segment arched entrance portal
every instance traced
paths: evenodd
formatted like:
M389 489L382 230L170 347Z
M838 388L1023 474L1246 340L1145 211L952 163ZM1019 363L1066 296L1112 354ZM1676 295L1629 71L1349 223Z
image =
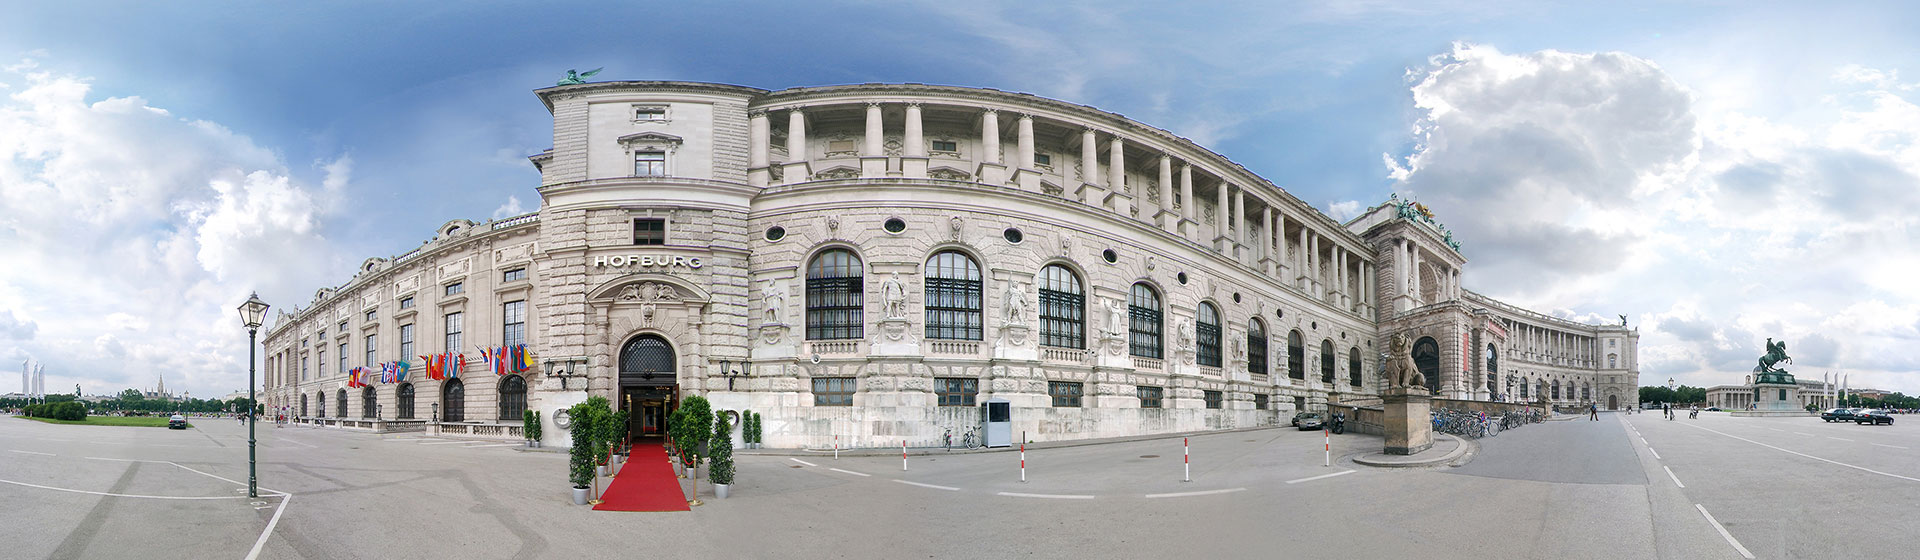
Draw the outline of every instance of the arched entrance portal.
M1431 393L1436 393L1439 386L1440 362L1440 348L1433 337L1422 337L1416 341L1412 348L1411 355L1417 369L1425 379L1428 388Z
M1618 401L1618 395L1608 395L1608 410L1616 410L1619 408Z
M646 334L634 338L622 345L619 356L620 407L631 412L629 421L630 433L635 437L658 436L664 435L667 415L677 403L677 361L672 346L661 336Z

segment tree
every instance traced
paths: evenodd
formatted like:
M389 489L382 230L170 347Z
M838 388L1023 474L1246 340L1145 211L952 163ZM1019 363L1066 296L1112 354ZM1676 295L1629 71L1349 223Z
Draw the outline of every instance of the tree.
M726 414L722 413L715 420L710 442L711 446L710 479L713 484L732 484L734 477L734 464L732 458L731 428Z
M596 429L595 422L595 411L584 402L570 408L569 413L572 419L569 429L572 445L569 451L569 478L574 488L587 488L593 479L594 473L593 434Z

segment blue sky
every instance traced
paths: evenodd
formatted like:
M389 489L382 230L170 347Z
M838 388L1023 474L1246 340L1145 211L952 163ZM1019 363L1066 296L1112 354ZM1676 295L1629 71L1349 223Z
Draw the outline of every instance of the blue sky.
M682 6L470 3L215 4L19 3L0 27L0 257L16 264L0 277L0 372L29 357L48 363L49 389L84 384L89 392L149 385L157 373L202 396L244 387L245 345L231 310L253 288L281 307L306 302L321 285L338 285L361 259L408 251L444 221L537 209L536 174L523 157L550 146L550 118L532 93L571 69L607 68L596 79L713 81L769 88L868 82L942 83L1028 92L1098 107L1195 139L1338 217L1399 192L1428 202L1466 244L1468 289L1584 321L1628 313L1643 330L1643 383L1736 384L1768 335L1795 341L1797 373L1848 370L1856 383L1920 393L1920 362L1900 352L1920 337L1915 221L1897 210L1920 200L1920 109L1916 9L1901 4L1489 2L1348 2L1034 4L1030 2L698 3Z

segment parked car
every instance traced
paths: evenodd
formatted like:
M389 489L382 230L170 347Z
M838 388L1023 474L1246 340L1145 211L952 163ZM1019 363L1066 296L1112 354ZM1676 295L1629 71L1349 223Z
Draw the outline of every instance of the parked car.
M1894 419L1883 410L1875 409L1864 409L1854 413L1853 417L1856 423L1863 425L1870 424L1876 425L1881 424L1891 425Z
M1322 428L1324 424L1324 418L1320 413L1314 412L1303 413L1297 414L1295 418L1295 425L1302 431Z
M188 426L185 416L179 414L175 414L170 416L168 423L169 429L186 429Z
M1721 411L1721 409L1717 407L1709 407L1703 410L1713 412Z
M1831 408L1820 413L1820 417L1823 421L1830 422L1843 421L1850 420L1850 410L1845 408Z
M1302 418L1309 416L1315 415L1318 413L1308 412L1297 412L1292 418L1291 425L1298 427Z

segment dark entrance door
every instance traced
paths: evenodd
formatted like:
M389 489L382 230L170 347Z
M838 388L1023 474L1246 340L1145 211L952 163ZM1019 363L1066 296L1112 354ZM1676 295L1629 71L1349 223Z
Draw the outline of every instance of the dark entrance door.
M1427 387L1431 392L1436 392L1439 385L1440 365L1440 350L1436 341L1431 337L1422 337L1416 341L1412 348L1411 355L1416 367L1425 379Z
M642 335L623 344L619 356L619 379L621 391L620 407L631 412L628 432L635 438L665 435L667 415L675 408L678 399L676 359L672 346L658 335Z

